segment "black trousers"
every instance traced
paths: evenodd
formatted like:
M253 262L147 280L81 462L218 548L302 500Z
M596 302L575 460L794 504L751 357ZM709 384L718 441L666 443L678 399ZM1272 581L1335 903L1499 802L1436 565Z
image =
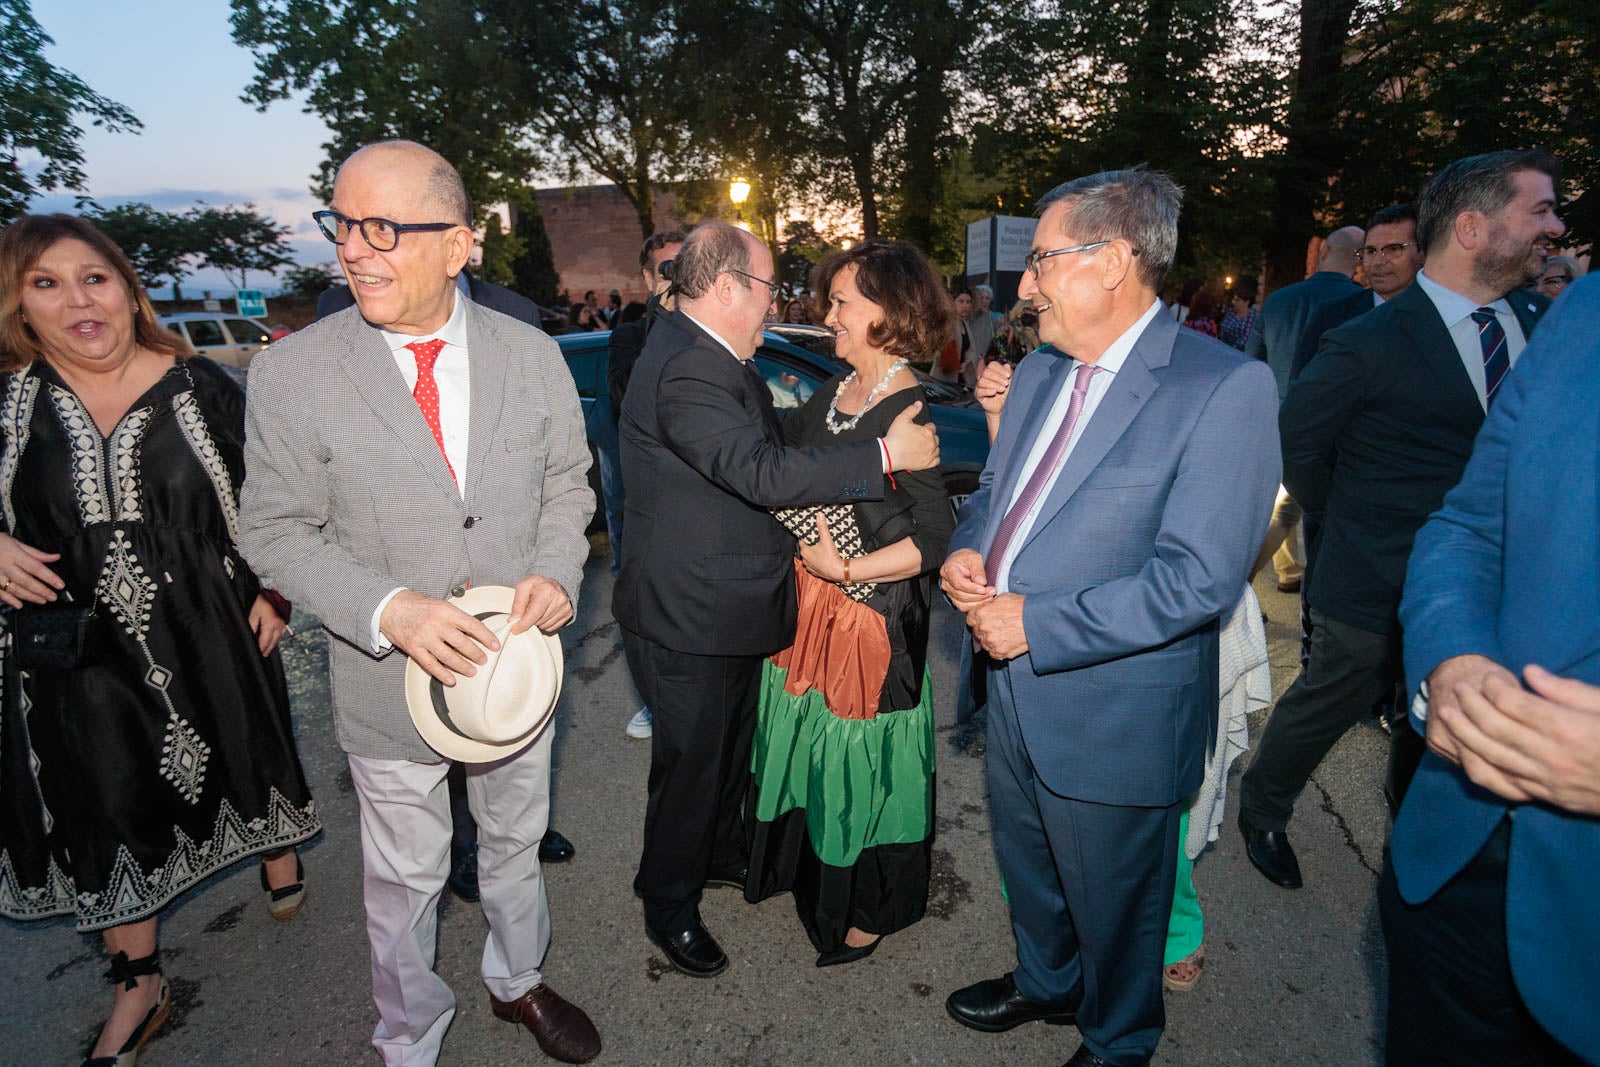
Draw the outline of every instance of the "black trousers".
M763 656L702 656L678 652L623 629L624 646L632 676L653 716L652 754L642 856L634 887L644 902L645 920L650 927L668 935L690 929L699 921L698 905L707 876L734 872L747 865L748 851L742 804L749 786L750 758Z
M1533 1018L1517 990L1511 970L1506 939L1506 875L1511 822L1508 817L1492 835L1478 856L1427 902L1413 907L1400 898L1391 860L1386 859L1377 895L1389 960L1387 1064L1396 1067L1582 1067L1583 1061L1548 1034Z
M1399 633L1385 635L1368 631L1311 610L1312 630L1310 661L1276 705L1261 736L1256 755L1241 779L1241 812L1254 827L1278 832L1287 828L1296 800L1316 768L1346 731L1366 717L1375 702L1394 692L1402 677Z

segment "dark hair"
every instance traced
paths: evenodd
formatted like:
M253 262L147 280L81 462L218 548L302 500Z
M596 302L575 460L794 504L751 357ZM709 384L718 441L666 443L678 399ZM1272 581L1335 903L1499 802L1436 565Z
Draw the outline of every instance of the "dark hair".
M1409 221L1415 224L1418 220L1418 212L1415 204L1405 203L1396 203L1377 210L1367 221L1365 228L1369 232L1376 227Z
M1137 271L1140 281L1148 288L1158 292L1175 256L1177 244L1177 221L1182 201L1183 191L1166 173L1135 167L1089 175L1061 184L1041 198L1035 212L1040 215L1060 201L1069 204L1070 239L1084 243L1122 239L1130 243L1138 258Z
M658 250L669 244L681 244L688 238L683 230L670 230L655 233L645 240L640 252L639 261L641 270L648 269L651 255Z
M975 300L975 294L971 288L967 287L960 287L955 291L954 295L957 299L962 296L966 296Z
M1177 303L1181 306L1188 306L1196 294L1203 289L1204 283L1201 278L1192 276L1185 281L1178 294Z
M1253 304L1258 296L1259 287L1256 279L1252 277L1241 278L1228 292L1229 299L1237 298L1244 299L1249 303Z
M116 271L133 299L134 342L143 347L182 359L193 352L182 338L162 327L147 294L127 256L109 237L81 217L64 214L21 215L0 232L0 371L18 370L44 355L36 333L23 320L21 309L24 276L53 245L64 240L78 240L88 245Z
M1201 288L1192 295L1186 322L1198 319L1204 319L1217 320L1217 301L1208 289Z
M738 281L748 289L753 283L742 275L749 272L750 262L748 234L728 223L713 222L700 225L687 237L674 263L671 279L671 292L694 300L708 292L718 277L725 273L739 272Z
M1419 193L1417 235L1419 247L1431 254L1450 237L1456 218L1468 210L1491 216L1504 209L1516 197L1515 174L1531 170L1547 174L1553 182L1559 179L1560 165L1555 156L1543 149L1497 151L1454 160L1430 178Z
M904 241L873 238L825 258L817 268L815 286L822 299L827 301L833 279L846 268L857 267L855 285L862 296L883 308L883 319L868 330L868 344L913 362L926 362L950 337L958 324L954 302L924 254L916 246Z

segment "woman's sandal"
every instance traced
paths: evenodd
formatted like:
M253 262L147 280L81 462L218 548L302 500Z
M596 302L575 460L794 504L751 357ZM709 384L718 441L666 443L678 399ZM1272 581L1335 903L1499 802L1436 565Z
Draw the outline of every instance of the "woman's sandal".
M1189 992L1195 987L1203 973L1205 958L1203 945L1189 955L1178 961L1164 966L1162 974L1162 983L1165 990L1176 992Z
M269 884L265 861L280 858L289 848L262 857L263 861L260 871L261 889L269 895L268 910L273 918L283 922L296 915L304 905L306 894L303 865L300 856L296 852L296 880L293 884L275 889Z
M158 999L143 1020L114 1055L97 1057L86 1056L81 1067L134 1067L139 1051L169 1019L172 1007L170 984L163 977L159 983ZM105 977L114 984L121 982L126 990L135 989L138 978L147 975L161 975L158 950L149 956L131 961L125 952L119 952L112 956L110 968Z

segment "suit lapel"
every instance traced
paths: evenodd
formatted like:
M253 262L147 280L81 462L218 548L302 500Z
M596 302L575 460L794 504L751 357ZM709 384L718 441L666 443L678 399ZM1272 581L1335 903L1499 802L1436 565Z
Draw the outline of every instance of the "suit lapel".
M489 457L491 444L496 438L511 355L505 343L489 326L488 318L477 305L469 302L466 308L470 388L468 458L466 482L468 500L477 500Z
M1123 435L1148 400L1158 383L1150 368L1151 364L1163 366L1169 362L1176 326L1170 318L1159 313L1135 344L1073 446L1039 511L1020 550L1035 538L1067 502Z
M1043 431L1050 411L1066 384L1075 361L1063 355L1047 355L1040 353L1030 358L1052 358L1056 363L1034 394L1005 467L1000 472L988 518L985 547L992 543L1016 490L1020 475L1035 442Z
M1420 284L1415 283L1393 300L1397 319L1402 330L1414 345L1424 364L1430 368L1443 384L1442 399L1457 409L1462 418L1467 418L1469 412L1480 421L1485 413L1462 361L1460 352L1437 309Z
M459 491L449 472L442 453L413 397L407 391L393 355L379 330L365 323L357 313L348 317L342 363L346 374L371 410L396 438L407 453L438 489L459 497Z
M1507 293L1505 298L1522 330L1525 342L1531 341L1533 332L1540 321L1544 312L1539 303L1528 291L1519 289Z

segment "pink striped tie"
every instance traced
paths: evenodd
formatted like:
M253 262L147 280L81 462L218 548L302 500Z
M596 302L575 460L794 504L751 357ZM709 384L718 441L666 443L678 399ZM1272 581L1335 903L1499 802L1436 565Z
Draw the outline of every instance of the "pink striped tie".
M1082 364L1077 370L1067 413L1050 444L1015 502L1004 516L985 560L986 584L995 586L1004 559L1014 537L1047 487L1066 454L1076 424L1082 411L1091 378L1099 369L1096 365Z

